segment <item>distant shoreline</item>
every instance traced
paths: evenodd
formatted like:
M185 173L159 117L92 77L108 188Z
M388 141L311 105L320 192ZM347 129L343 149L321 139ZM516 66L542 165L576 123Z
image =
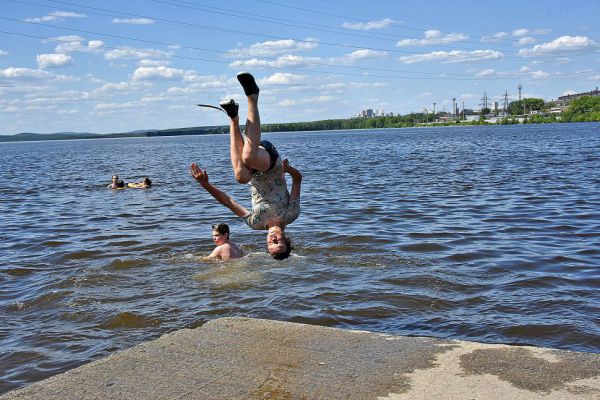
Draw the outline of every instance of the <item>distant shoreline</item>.
M430 127L496 125L519 124L523 123L511 118L496 122L478 121L460 121L437 123L415 123L411 121L397 121L398 117L376 117L372 118L360 118L337 120L327 120L308 122L263 124L261 128L263 132L317 131L336 130L364 130L398 128L425 128ZM227 134L229 130L229 125L219 126L178 128L161 130L153 130L106 134L84 133L67 132L43 134L37 133L21 133L13 135L0 135L0 143L39 141L74 140L124 138L164 137L175 136L192 136L218 134ZM524 124L562 123L570 123L558 120L530 120ZM596 122L594 121L572 121L576 122Z

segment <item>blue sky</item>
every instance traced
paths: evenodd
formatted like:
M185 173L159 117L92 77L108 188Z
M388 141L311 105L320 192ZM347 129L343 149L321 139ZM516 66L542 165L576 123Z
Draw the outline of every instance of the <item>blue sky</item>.
M396 1L232 0L221 2L210 0L51 1L45 0L0 0L0 134L71 131L104 133L227 124L225 114L193 106L197 103L215 103L230 97L242 102L241 112L245 112L243 93L234 76L243 69L254 73L261 88L261 116L263 122L287 122L350 117L367 108L396 113L429 110L451 110L453 97L467 108L480 109L484 91L491 101L500 101L507 90L510 100L518 99L518 84L523 84L522 96L552 100L563 94L593 90L600 85L600 1L507 1L496 3L454 1L402 2Z

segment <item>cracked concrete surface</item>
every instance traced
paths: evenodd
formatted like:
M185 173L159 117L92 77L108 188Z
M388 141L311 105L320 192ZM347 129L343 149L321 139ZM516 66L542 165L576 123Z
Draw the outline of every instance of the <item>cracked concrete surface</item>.
M275 399L519 399L600 399L600 355L524 347L516 347L424 338L407 337L247 318L223 318L212 321L194 330L181 330L18 390L2 395L0 400L19 399Z

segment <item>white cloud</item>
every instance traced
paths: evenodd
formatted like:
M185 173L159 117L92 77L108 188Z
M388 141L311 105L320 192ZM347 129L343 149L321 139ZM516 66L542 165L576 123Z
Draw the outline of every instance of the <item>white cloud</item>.
M162 66L169 65L170 63L170 61L166 60L151 60L143 59L139 61L139 65L142 66Z
M530 71L529 74L532 78L537 79L543 79L548 78L552 75L544 71L538 70L536 71Z
M8 55L8 52L5 51L0 49L0 56L3 56Z
M512 36L519 37L528 35L530 32L528 29L524 28L519 28L521 29L517 29L512 32Z
M368 49L359 49L347 55L346 57L351 60L355 60L371 58L381 58L386 57L388 53L385 51L379 51Z
M162 66L156 67L138 67L134 72L132 78L135 81L167 80L192 80L197 77L195 71L178 69Z
M570 63L572 61L570 58L566 57L560 57L555 59L555 64L557 65L561 65Z
M55 51L57 53L69 53L73 52L96 53L102 53L104 46L104 42L100 40L91 40L85 43L85 39L79 36L73 35L68 36L61 36L50 40L61 42L56 46Z
M293 55L286 55L280 57L275 60L271 61L256 59L256 58L245 60L236 60L229 65L233 68L242 69L251 69L259 67L273 67L277 68L294 67L306 66L323 63L320 57L305 57Z
M37 23L44 22L51 22L55 21L57 22L62 21L66 18L85 18L86 16L85 14L81 14L72 12L54 11L42 17L28 18L22 21L29 22Z
M0 69L0 78L15 79L44 79L53 77L53 74L44 70L14 67L10 67L5 69Z
M398 41L396 45L397 47L412 46L423 46L439 44L445 44L468 39L468 35L460 33L455 33L445 34L437 30L427 30L424 34L425 37L422 39L405 39Z
M481 71L480 71L474 75L478 76L492 76L496 75L496 73L495 69L485 69Z
M289 99L285 99L277 103L278 106L288 108L293 106L297 104L297 101L295 100Z
M508 33L504 32L498 32L491 36L485 36L481 37L480 41L484 43L495 43L500 41L504 39L508 36Z
M308 104L323 103L330 102L335 99L333 96L321 95L315 97L307 98L303 98L298 100L292 99L284 99L277 103L279 107L291 107L300 104Z
M357 30L371 30L382 29L392 25L395 21L389 18L384 19L375 21L363 22L357 22L353 23L349 22L343 22L342 27L346 29Z
M273 41L269 41L252 44L249 48L235 49L231 50L230 52L237 56L264 57L273 56L296 51L305 51L312 50L318 47L318 42L314 39L308 38L304 41L297 41L292 39L288 39Z
M135 107L135 104L131 103L132 102L129 102L125 103L99 103L94 106L94 109L100 111L118 111Z
M286 85L295 84L306 80L306 76L302 75L287 73L276 73L268 77L261 80L260 79L260 83L266 85Z
M174 52L169 52L161 50L155 49L138 49L126 46L111 50L107 51L104 55L105 59L109 60L122 59L136 59L159 58L163 58L172 56Z
M143 18L116 18L111 21L112 23L121 24L142 25L152 24L155 22L151 19Z
M523 56L531 56L549 54L564 52L578 52L588 50L599 49L599 44L586 36L562 36L550 42L537 45L532 48L519 50L519 54Z
M532 34L537 35L543 35L548 34L552 32L552 30L548 28L539 28L541 29L536 29L532 31Z
M526 36L520 38L517 43L519 45L526 45L535 43L537 40L534 38L530 36Z
M63 67L68 66L73 64L73 60L72 60L71 56L64 54L41 54L37 56L37 62L39 67L43 69L50 68Z
M409 64L423 62L431 62L454 63L468 62L490 60L498 60L503 58L503 53L497 51L489 50L459 51L455 50L450 52L444 51L438 51L425 54L421 54L409 56L400 57L400 61L406 64Z
M152 85L150 83L130 82L119 82L115 83L111 82L105 84L98 88L93 90L90 94L94 98L111 96L117 93L121 95L124 93L142 90Z
M563 96L576 94L577 92L573 90L568 90L564 92L563 92L562 96L563 94Z

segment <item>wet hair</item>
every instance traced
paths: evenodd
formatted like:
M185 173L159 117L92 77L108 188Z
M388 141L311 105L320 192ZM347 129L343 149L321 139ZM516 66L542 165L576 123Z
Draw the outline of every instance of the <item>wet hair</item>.
M214 225L213 224L212 229L218 231L220 234L225 235L229 238L230 234L230 230L228 224L222 223L218 223L220 224Z
M148 187L151 187L152 183L150 179L147 177L145 177L143 181L143 184Z
M125 184L123 180L118 180L117 185L118 188L124 188L125 186Z
M289 257L290 254L293 248L290 240L287 236L283 236L282 240L286 245L286 250L282 252L272 255L273 258L277 260L283 260Z

